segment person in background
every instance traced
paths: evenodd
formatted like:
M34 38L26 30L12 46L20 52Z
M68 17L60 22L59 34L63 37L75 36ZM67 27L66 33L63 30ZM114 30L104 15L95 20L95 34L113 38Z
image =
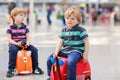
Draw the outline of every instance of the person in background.
M12 1L9 1L8 4L8 23L9 25L12 21L10 16L11 10L15 8L16 7L16 3Z
M12 10L12 9L16 7L16 3L15 3L11 1L9 2L8 3L8 13L10 14Z
M48 25L51 25L52 24L51 17L52 12L51 7L50 5L47 5L47 19Z

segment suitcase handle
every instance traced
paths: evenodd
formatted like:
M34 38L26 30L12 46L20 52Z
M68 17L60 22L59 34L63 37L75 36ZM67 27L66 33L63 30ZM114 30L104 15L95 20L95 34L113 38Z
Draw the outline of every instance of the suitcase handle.
M59 80L63 80L62 79L60 71L60 67L58 57L54 58L56 59L56 64L58 72Z
M27 46L28 47L25 42L21 42L22 47L23 51L24 49L27 50L27 48L24 48Z

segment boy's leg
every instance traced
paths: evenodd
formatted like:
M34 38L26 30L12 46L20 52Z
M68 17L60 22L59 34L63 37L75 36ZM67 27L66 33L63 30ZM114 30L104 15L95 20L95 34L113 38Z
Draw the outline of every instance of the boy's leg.
M28 47L28 50L30 50L32 54L31 55L32 61L32 65L33 69L37 68L38 66L38 49L31 45Z
M19 50L19 48L15 45L10 45L9 50L9 64L8 69L15 69L16 61L16 57L17 53Z
M36 74L43 74L43 72L38 66L39 62L38 64L38 49L31 45L28 47L28 50L30 50L32 54L31 56L32 60L33 73L35 70L36 69L38 69L38 73Z
M10 45L9 50L9 64L8 69L9 69L6 75L8 77L12 77L14 75L14 71L16 63L16 56L19 49L16 45Z
M52 54L48 57L47 62L47 72L49 77L51 72L52 63L50 59L51 59L52 56L53 58L53 54ZM67 54L65 54L61 52L59 52L58 56L67 57ZM49 80L49 79L48 78L48 80Z
M67 62L67 69L68 67L67 71L68 69L67 74L67 79L70 80L76 80L76 64L82 57L80 54L80 53L74 51L72 52L68 55Z
M50 75L52 64L52 63L50 59L51 59L52 56L53 58L53 54L52 54L48 57L47 62L47 72L49 77Z

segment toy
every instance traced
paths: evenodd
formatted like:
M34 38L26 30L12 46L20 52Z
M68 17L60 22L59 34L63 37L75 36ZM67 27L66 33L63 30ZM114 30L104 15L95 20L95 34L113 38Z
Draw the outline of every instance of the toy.
M23 46L21 51L20 49L17 54L16 63L16 70L17 74L27 74L32 73L32 62L31 55L31 51L25 50L25 45L26 44L22 43Z
M52 65L51 71L50 80L66 80L67 67L66 60L67 62L67 58L63 57L59 57L55 59L54 57L55 60L53 61L57 61L53 63L55 64ZM85 63L83 63L83 59L82 59L77 63L76 74L76 80L91 80L91 72L89 62ZM51 63L52 61L54 59L51 59Z

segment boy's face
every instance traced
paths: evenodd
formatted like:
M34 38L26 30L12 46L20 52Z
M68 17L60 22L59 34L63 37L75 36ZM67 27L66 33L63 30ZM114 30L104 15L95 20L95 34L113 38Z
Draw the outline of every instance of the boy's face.
M76 18L76 16L75 18L72 14L71 16L65 18L66 25L71 28L73 28L77 23L78 25L78 20Z
M24 21L25 15L24 13L19 13L18 15L14 16L14 19L16 23L22 23Z

